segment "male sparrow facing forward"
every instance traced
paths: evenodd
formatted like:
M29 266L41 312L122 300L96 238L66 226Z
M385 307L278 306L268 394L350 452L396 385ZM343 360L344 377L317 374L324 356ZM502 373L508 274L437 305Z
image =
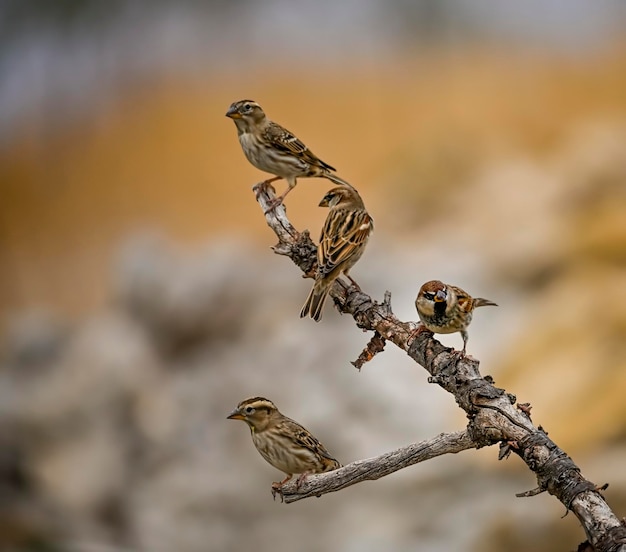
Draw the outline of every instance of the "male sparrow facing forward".
M465 355L468 338L468 328L471 322L474 309L483 306L497 306L497 304L489 300L481 298L473 298L461 288L443 283L437 280L432 280L423 284L419 291L415 303L420 320L427 329L434 333L444 334L460 332L463 339L463 355Z
M227 111L226 116L234 120L236 125L240 144L249 162L257 168L276 176L263 182L262 185L267 185L276 180L283 178L287 180L288 188L284 193L274 200L271 209L280 205L286 196L296 185L298 177L324 177L340 185L347 185L346 181L333 174L336 169L320 159L302 142L292 133L278 124L268 119L260 105L252 100L242 100L233 103Z
M324 303L334 281L343 273L352 283L358 287L356 283L349 275L349 271L361 257L373 228L373 220L366 210L362 200L357 191L351 186L341 186L332 189L325 195L319 205L330 209L322 230L317 251L318 266L313 287L300 313L300 317L310 316L316 321L321 320Z
M273 466L286 474L286 478L281 481L272 483L272 494L280 493L282 486L296 474L301 474L296 482L299 487L308 474L325 472L337 469L342 466L336 459L332 458L322 444L308 431L298 423L282 414L277 408L272 401L261 397L253 397L240 402L227 418L229 419L242 420L248 424L254 445L264 459Z

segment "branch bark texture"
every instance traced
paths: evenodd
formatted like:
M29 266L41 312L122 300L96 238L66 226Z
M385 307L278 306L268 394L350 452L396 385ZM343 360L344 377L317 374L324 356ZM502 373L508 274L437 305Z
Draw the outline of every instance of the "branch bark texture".
M337 470L308 477L299 487L294 483L283 486L282 493L285 502L289 503L313 496L320 496L327 493L338 491L354 484L369 480L375 480L412 465L446 454L456 453L469 449L476 448L476 445L466 430L452 433L441 434L431 439L419 442L369 459L356 461Z
M500 443L500 458L516 453L537 477L538 488L522 495L529 496L546 491L562 502L567 509L576 515L584 529L590 546L595 550L605 552L626 552L626 526L611 510L596 485L585 479L572 459L551 440L541 426L535 428L526 405L518 405L514 395L494 386L491 378L480 375L478 361L470 357L462 357L459 352L443 346L428 332L415 333L416 323L400 321L392 312L389 292L381 304L345 281L336 280L330 294L340 312L353 316L358 328L375 332L376 339L393 343L404 351L430 374L429 380L453 395L457 403L466 413L469 421L467 431L439 436L372 459L355 462L333 472L309 476L298 490L295 482L288 483L282 488L285 501L290 502L339 490L364 480L380 478L409 465L447 453ZM257 199L265 215L268 226L274 231L280 242L272 249L278 254L287 256L308 276L313 275L316 264L316 248L307 231L299 232L290 224L283 205L267 212L275 195L270 187L257 189ZM374 348L369 344L361 355L359 366L383 349L380 344Z

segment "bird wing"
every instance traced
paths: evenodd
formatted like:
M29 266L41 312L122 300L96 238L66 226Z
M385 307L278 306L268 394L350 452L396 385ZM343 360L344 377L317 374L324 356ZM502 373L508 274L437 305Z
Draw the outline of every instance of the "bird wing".
M464 312L468 312L472 311L476 308L484 306L498 306L496 303L490 300L482 298L473 298L466 292L460 288L454 286L450 286L454 291L455 295L456 294L459 306Z
M292 435L296 445L309 450L316 455L327 459L336 461L325 448L318 439L317 439L301 425L293 420L288 418L282 421L289 428L288 434Z
M335 209L330 212L323 227L318 248L318 272L322 278L326 277L336 270L341 270L355 253L361 253L373 227L373 221L365 209L350 210L344 209Z
M470 312L475 308L472 297L464 291L459 288L454 287L454 291L457 297L458 304L461 311L466 312Z
M265 138L276 148L301 159L310 165L321 167L330 170L335 171L336 169L330 165L324 162L309 150L307 146L290 131L274 122L270 122L265 129Z

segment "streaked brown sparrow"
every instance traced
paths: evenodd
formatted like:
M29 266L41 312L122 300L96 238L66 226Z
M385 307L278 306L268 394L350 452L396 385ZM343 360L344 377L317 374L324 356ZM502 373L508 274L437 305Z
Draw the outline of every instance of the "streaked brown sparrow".
M282 486L296 474L300 474L297 480L297 486L301 485L308 474L325 472L338 469L341 465L310 432L298 423L282 414L271 400L261 397L254 397L242 401L229 415L228 419L242 420L248 424L254 445L263 458L274 467L286 474L285 480L272 483L272 494L280 493Z
M471 323L474 309L483 306L497 306L497 304L489 300L481 298L473 298L461 288L443 283L437 280L425 282L420 289L415 304L420 319L425 328L433 333L446 334L460 332L463 339L463 350L461 354L465 355L468 338L468 328Z
M373 230L373 220L366 210L360 195L353 187L348 185L334 188L329 191L320 202L319 206L331 208L329 212L321 232L320 240L317 250L317 260L318 264L313 287L300 313L301 318L309 315L316 321L321 320L324 303L334 281L343 273L358 288L358 284L350 277L349 272L362 255L370 235Z
M298 177L324 177L340 185L347 185L346 181L333 174L336 169L320 159L302 142L292 133L278 124L268 119L260 105L252 100L240 100L232 104L226 113L236 124L239 140L245 155L250 163L259 169L276 176L259 184L265 187L272 182L283 178L287 180L288 186L287 190L273 201L272 209L282 203L287 194L296 186Z

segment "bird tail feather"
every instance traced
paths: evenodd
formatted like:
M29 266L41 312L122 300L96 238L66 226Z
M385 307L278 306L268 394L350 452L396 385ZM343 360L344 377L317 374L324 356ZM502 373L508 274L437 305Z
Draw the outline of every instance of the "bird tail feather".
M336 174L329 172L324 175L324 176L328 179L332 181L334 183L341 186L346 186L352 189L356 189L350 183L336 175Z
M317 322L321 321L323 307L329 291L327 287L323 285L318 285L317 281L312 288L306 301L301 311L300 316L302 318L308 315Z
M475 308L485 306L498 306L496 303L487 299L481 298L476 298L474 301L474 306Z

